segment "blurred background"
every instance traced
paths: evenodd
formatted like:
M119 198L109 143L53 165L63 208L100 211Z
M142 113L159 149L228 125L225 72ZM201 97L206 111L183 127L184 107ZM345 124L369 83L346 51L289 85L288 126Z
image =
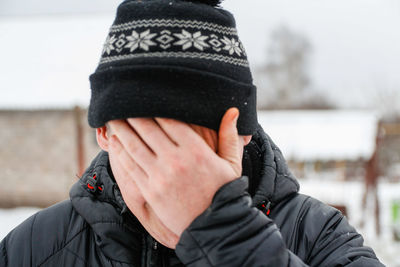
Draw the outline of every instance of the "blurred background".
M301 192L315 197L341 210L355 227L365 236L366 244L373 247L382 261L389 266L400 266L400 129L400 0L302 0L298 1L280 0L226 0L222 6L235 14L239 35L246 49L258 90L259 122L282 150L301 186ZM75 183L91 160L100 150L96 143L94 130L87 126L86 111L90 98L89 76L96 68L108 30L115 16L115 10L120 0L99 0L93 1L67 0L1 0L0 5L0 190L0 240L4 237L10 230L36 211L67 198L70 186Z

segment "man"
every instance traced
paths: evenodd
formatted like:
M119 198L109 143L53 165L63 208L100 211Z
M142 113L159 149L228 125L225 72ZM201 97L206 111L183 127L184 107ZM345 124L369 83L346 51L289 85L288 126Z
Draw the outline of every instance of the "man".
M0 266L308 266L382 266L371 249L363 246L363 239L348 223L340 212L316 200L298 193L299 186L290 172L280 151L257 123L255 103L255 91L244 49L238 38L233 17L229 12L215 7L219 1L146 0L148 1L128 0L119 5L116 18L105 43L99 66L91 77L92 95L89 110L89 124L96 129L97 141L102 150L70 192L70 199L37 213L12 231L0 244Z

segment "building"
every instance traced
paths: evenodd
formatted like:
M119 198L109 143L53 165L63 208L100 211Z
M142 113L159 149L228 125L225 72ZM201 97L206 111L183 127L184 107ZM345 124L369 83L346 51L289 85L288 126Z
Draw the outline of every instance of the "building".
M67 198L71 185L76 182L83 170L91 160L100 150L95 139L95 130L90 128L86 121L86 112L79 109L52 109L50 110L0 110L0 123L2 127L0 131L0 184L0 207L31 206L45 207Z
M321 179L359 179L363 178L365 164L371 157L375 149L375 143L378 124L378 118L373 112L360 110L317 110L309 111L297 110L295 111L259 111L259 122L280 148L283 154L288 161L293 172L299 178L312 178L317 176Z

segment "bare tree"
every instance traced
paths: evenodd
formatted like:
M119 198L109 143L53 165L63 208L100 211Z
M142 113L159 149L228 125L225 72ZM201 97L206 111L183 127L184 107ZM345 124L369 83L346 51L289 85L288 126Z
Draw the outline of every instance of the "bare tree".
M400 88L393 86L376 86L370 93L372 101L372 106L376 108L379 112L382 117L387 120L392 120L400 117Z
M307 37L290 29L286 26L280 26L271 33L270 40L270 44L267 51L267 62L265 66L258 71L259 78L262 82L258 92L259 98L258 109L282 109L305 108L319 109L324 108L331 108L332 106L321 93L311 90L311 81L308 71L309 60L312 52L312 47Z
M309 86L310 80L308 76L307 69L308 60L311 50L311 45L306 37L289 29L287 26L281 26L272 32L270 39L270 45L268 49L268 61L263 71L268 79L269 88L273 88L273 92L278 103L275 103L275 105L283 108L292 106L294 99L298 99L299 94L303 93L305 89Z

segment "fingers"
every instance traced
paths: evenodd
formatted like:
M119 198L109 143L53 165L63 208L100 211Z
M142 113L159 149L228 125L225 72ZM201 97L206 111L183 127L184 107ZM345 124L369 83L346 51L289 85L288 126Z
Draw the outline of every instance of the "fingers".
M112 135L110 139L110 149L113 153L110 153L110 161L112 160L113 171L121 172L114 176L118 176L119 178L118 184L121 190L121 191L125 189L123 187L129 188L133 186L133 191L135 191L137 185L138 192L142 192L147 189L148 185L148 176L142 168L133 160L116 136ZM112 158L115 156L117 158Z
M177 145L192 145L199 144L199 142L204 142L204 140L186 123L177 120L157 117L155 119L160 126Z
M129 124L130 124L143 140L151 149L157 156L164 151L168 151L176 146L174 143L157 123L156 121L151 118L128 118L127 120Z
M147 180L146 175L140 167L132 159L115 136L110 137L110 154L109 152L111 166L113 173L121 192L123 198L126 204L136 217L151 235L164 245L170 248L174 249L180 238L164 225L155 213L151 206L146 201L142 193L140 187L147 187ZM138 182L141 186L137 186Z
M114 120L109 122L109 124L112 129L114 133L119 138L115 139L121 141L115 143L116 145L121 144L137 164L141 166L143 169L150 170L154 167L154 163L156 159L156 156L129 125L126 121L120 120ZM110 137L110 142L112 139Z
M237 129L237 119L239 115L239 112L237 108L230 108L224 115L221 121L218 137L218 150L217 154L222 158L230 162L236 166L240 161L240 146L239 137Z

